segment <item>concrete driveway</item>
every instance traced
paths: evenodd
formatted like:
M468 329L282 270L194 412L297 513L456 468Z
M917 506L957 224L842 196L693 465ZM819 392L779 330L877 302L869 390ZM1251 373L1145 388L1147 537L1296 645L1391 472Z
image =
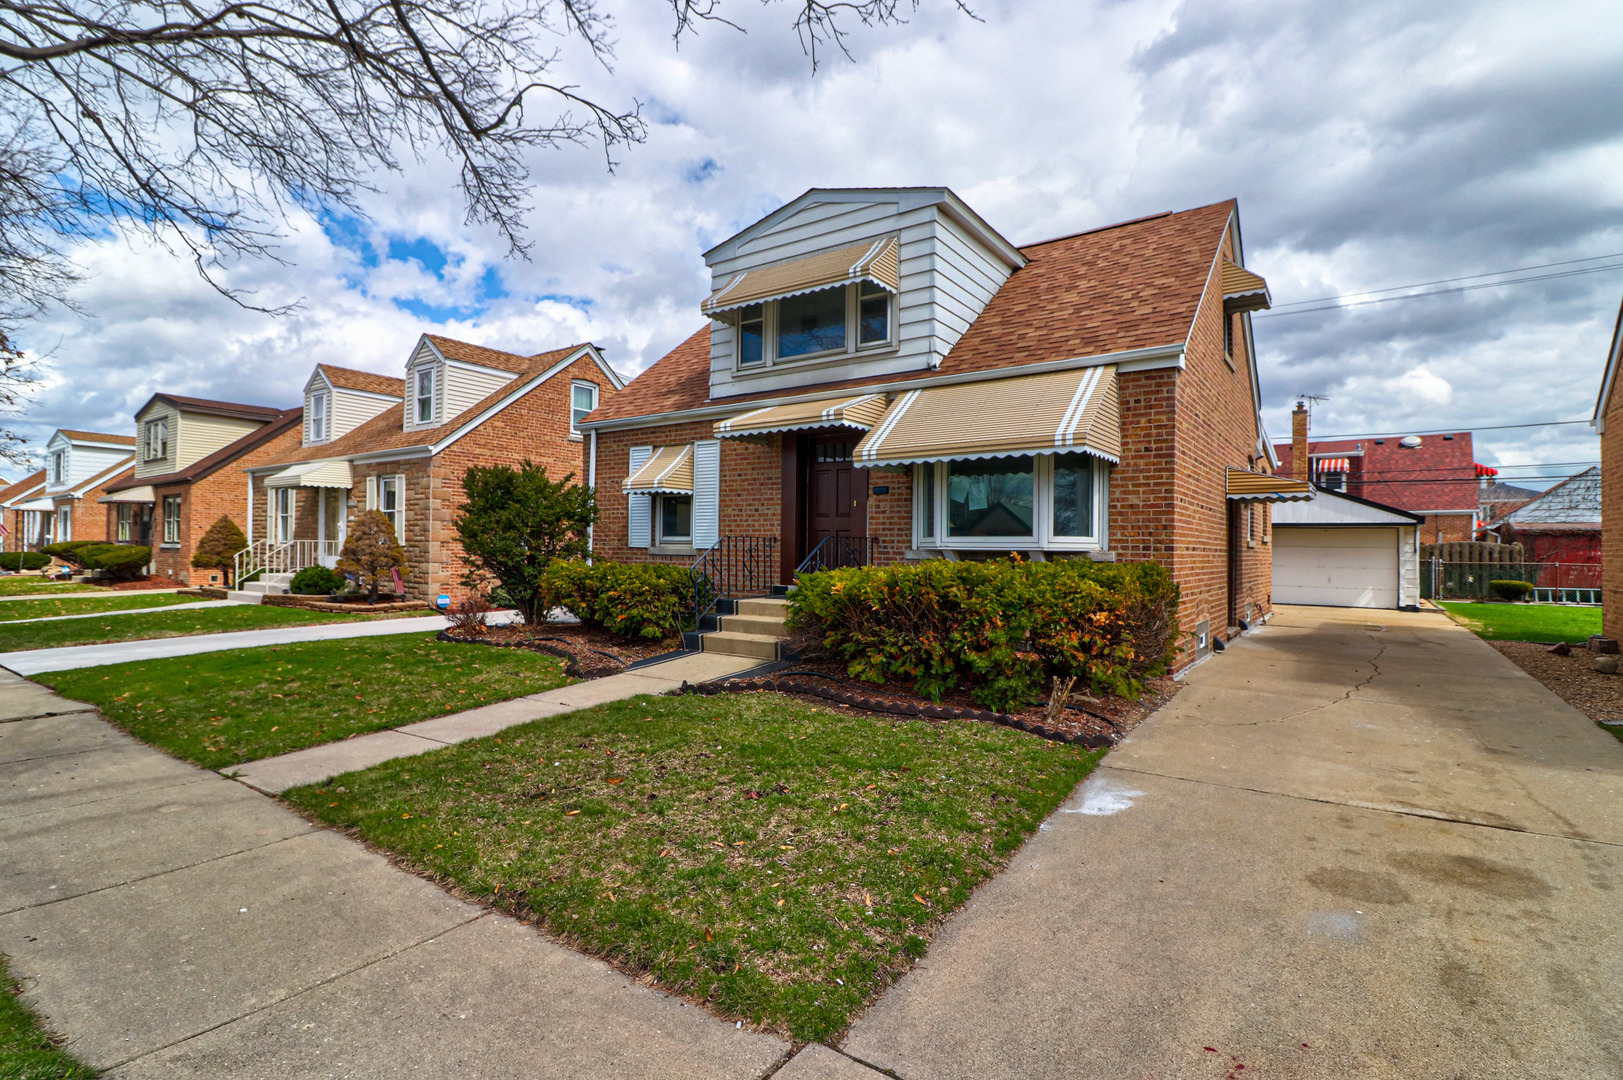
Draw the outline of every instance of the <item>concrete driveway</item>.
M1127 740L1017 857L942 933L923 962L859 1020L841 1049L904 1080L1068 1077L1151 1078L1619 1078L1623 1067L1623 745L1441 614L1282 608L1270 624L1191 673L1180 697Z

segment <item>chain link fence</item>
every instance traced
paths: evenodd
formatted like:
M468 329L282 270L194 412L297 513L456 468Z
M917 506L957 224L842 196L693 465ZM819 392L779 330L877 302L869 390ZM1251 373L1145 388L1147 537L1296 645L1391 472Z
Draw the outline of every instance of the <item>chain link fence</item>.
M1424 598L1435 600L1477 600L1494 599L1489 582L1507 580L1524 581L1533 584L1532 601L1550 603L1601 604L1601 565L1589 563L1484 562L1469 562L1430 558L1421 561L1421 593Z

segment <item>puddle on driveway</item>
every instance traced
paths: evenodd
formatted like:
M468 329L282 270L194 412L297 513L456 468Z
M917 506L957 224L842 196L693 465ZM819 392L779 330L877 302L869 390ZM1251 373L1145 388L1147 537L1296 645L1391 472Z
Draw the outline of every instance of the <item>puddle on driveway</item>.
M1145 794L1108 778L1095 776L1084 782L1078 795L1060 809L1066 813L1078 813L1094 816L1111 816L1132 807L1136 798Z

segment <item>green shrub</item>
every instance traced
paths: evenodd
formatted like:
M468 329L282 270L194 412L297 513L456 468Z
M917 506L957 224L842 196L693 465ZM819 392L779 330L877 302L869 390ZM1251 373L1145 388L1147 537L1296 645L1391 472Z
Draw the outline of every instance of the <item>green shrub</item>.
M50 564L52 558L40 551L0 553L0 569L15 571L34 571L42 569Z
M134 545L103 545L96 550L93 568L103 570L122 578L133 578L140 574L151 561L151 552L149 547Z
M88 547L104 545L105 541L87 540L67 541L41 546L39 553L61 560L79 569L87 568L81 552Z
M468 570L462 582L471 589L497 588L530 624L543 623L552 604L547 601L545 582L549 566L559 560L582 560L588 554L588 533L598 514L593 489L574 484L572 472L556 482L549 478L546 469L525 459L520 466L469 466L461 482L466 498L453 519Z
M234 571L236 554L249 545L243 531L227 516L223 515L210 526L200 539L191 561L192 567L202 569L217 569L229 579L229 575Z
M295 594L306 595L324 595L339 591L347 585L347 579L330 569L323 566L316 565L303 568L293 575L290 585L290 591Z
M1154 563L1115 564L1070 560L1036 563L1017 560L978 562L931 560L919 565L859 568L802 575L790 599L789 630L814 639L845 662L851 676L875 683L906 682L934 701L960 685L985 707L1010 710L1042 699L1051 677L1074 678L1097 691L1137 696L1146 677L1167 670L1175 643L1179 591L1166 569Z
M678 634L693 619L693 586L686 568L662 564L624 564L598 560L592 565L576 560L556 560L549 564L538 589L542 614L554 607L564 607L586 624L624 637L658 640Z
M1491 580L1489 584L1490 593L1497 598L1509 601L1518 601L1525 600L1535 587L1530 582L1518 580Z

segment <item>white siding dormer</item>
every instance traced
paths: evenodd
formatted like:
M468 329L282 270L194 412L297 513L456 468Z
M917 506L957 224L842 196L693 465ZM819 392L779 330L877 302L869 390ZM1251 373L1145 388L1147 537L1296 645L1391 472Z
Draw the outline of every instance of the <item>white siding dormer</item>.
M1025 258L947 189L900 188L896 189L813 190L705 254L714 289L721 289L747 271L790 265L808 257L894 238L897 243L897 292L887 298L885 289L857 284L842 286L843 294L824 295L824 318L832 328L841 303L847 316L843 348L834 333L829 347L813 353L794 341L790 318L808 319L809 300L769 301L753 308L725 312L711 323L711 396L717 398L851 378L933 370ZM865 332L864 304L874 320L883 317L883 333ZM757 318L742 328L754 336L745 350L738 345L740 321Z
M307 446L321 444L329 441L334 437L332 429L332 388L321 374L319 367L306 389L303 414L304 430L303 444Z
M44 492L50 494L70 491L100 473L127 460L132 452L130 447L90 433L76 433L72 435L63 430L57 430L47 443L45 459L46 473Z
M407 367L404 430L421 430L444 425L516 378L514 372L446 357L425 336Z
M400 403L400 396L336 385L327 375L322 366L318 364L306 385L304 403L304 446L317 445L337 440L385 410Z

